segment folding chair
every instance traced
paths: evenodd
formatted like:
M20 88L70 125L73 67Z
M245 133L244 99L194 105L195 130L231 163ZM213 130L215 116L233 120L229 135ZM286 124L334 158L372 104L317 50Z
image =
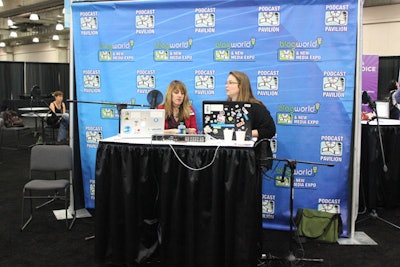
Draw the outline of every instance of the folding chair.
M67 231L71 229L76 219L75 210L73 212L72 222L68 225L68 202L69 198L67 193L70 191L70 181L66 179L57 179L57 172L63 172L68 171L70 178L72 174L73 159L72 161L72 150L69 146L63 145L37 145L32 147L30 161L30 170L29 177L30 181L24 185L23 190L21 225L21 231L23 231L33 218L33 199L51 199L46 202L36 207L36 209L40 208L58 199L64 199L65 207L65 222ZM24 205L26 199L30 199L30 216L24 223ZM45 175L45 173L54 173L54 179L32 179L39 174ZM54 195L32 195L35 191L48 193L50 191L54 191ZM61 192L65 192L62 195Z

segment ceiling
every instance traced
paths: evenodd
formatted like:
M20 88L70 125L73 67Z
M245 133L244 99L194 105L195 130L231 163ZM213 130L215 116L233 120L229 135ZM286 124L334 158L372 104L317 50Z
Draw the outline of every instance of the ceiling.
M1 0L5 6L0 7L0 43L5 43L5 45L10 47L27 44L32 44L33 37L38 37L40 43L47 42L54 42L66 44L66 40L69 40L69 29L58 31L54 28L58 22L64 23L64 16L63 12L64 4L64 0ZM364 0L364 7L369 7L396 4L400 4L400 0ZM29 19L30 13L37 13L40 19L37 21L33 21ZM15 38L10 38L10 31L16 31L19 36ZM60 39L59 41L53 41L53 35L58 35ZM8 26L8 21L10 18L13 22L13 26Z
M56 30L56 24L60 23L64 25L64 16L63 12L64 4L64 0L2 0L4 6L0 8L0 43L2 42L6 44L6 46L14 46L34 43L33 42L33 37L38 37L40 43L53 41L53 35L58 35L60 40L59 42L65 44L65 40L69 40L69 29ZM35 13L39 15L39 20L35 21L29 19L30 13ZM11 30L17 33L18 37L14 38L10 37ZM9 27L8 20L12 20L13 25Z

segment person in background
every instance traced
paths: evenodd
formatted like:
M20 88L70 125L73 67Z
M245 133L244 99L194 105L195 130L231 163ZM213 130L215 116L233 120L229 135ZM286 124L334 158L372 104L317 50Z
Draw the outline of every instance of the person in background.
M61 114L61 116L58 116L58 120L55 125L59 125L59 129L57 138L57 142L59 143L63 143L67 142L68 138L69 128L69 115L66 111L66 106L64 102L63 101L63 92L61 91L56 91L53 93L54 99L54 101L50 103L49 107L51 111L57 114Z
M393 80L390 81L388 85L387 90L389 93L389 101L390 115L390 119L399 119L400 115L400 96L399 83L393 79Z
M189 98L186 86L183 82L177 80L173 80L169 85L166 92L165 97L165 102L158 106L158 109L165 109L165 133L170 134L174 134L179 133L178 126L182 123L186 126L187 134L196 134L198 131L195 110L192 105L189 104Z
M257 139L255 146L256 157L259 161L261 165L267 169L271 169L272 165L272 161L267 158L272 158L272 153L270 143L270 139L276 134L276 127L274 121L265 105L254 97L249 78L245 73L238 71L231 71L225 84L226 92L229 101L235 101L248 102L252 103L252 107L249 112L249 115L251 119L252 129L252 136Z

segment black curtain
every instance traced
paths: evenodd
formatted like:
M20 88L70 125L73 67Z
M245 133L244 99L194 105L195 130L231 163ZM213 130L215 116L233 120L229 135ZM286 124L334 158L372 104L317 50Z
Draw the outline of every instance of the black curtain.
M2 107L4 100L11 99L19 99L19 96L23 94L24 86L24 63L8 62L0 62L0 102Z
M400 56L393 56L389 57L379 57L379 63L378 86L378 100L386 100L389 94L388 87L389 82L393 79L397 81L398 81L399 77Z
M69 99L69 63L26 63L26 86L29 94L31 88L35 85L37 85L40 87L42 95L48 95L57 90L63 91L64 95L64 99Z

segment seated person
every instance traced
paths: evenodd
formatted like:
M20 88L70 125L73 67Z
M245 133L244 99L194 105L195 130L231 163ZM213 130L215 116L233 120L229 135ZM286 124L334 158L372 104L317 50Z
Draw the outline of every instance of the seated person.
M253 104L252 112L254 113L252 116L252 136L259 140L264 139L270 139L275 135L276 131L276 127L274 121L265 105L260 101L253 96L251 85L248 77L245 73L238 71L231 71L228 76L227 81L225 85L227 97L228 97L227 101L236 101L249 102Z
M195 109L189 103L189 98L187 90L185 85L182 81L174 80L169 85L166 92L165 97L165 102L158 106L158 109L165 109L165 133L170 134L176 134L179 132L178 127L182 121L186 127L186 129L188 134L196 134L198 130L196 119Z
M256 157L264 168L271 169L272 165L272 161L267 159L272 157L272 151L270 145L270 139L276 134L276 127L273 119L267 107L260 101L254 97L249 78L245 73L238 71L231 71L228 76L225 86L228 101L239 101L252 103L252 137L257 140L255 149Z
M69 115L66 111L66 106L64 102L63 101L63 92L61 91L55 91L53 94L55 100L54 101L50 103L49 107L53 113L60 114L62 115L58 117L57 121L54 122L52 126L54 127L59 125L59 129L57 138L57 142L66 142L68 137L69 129Z

